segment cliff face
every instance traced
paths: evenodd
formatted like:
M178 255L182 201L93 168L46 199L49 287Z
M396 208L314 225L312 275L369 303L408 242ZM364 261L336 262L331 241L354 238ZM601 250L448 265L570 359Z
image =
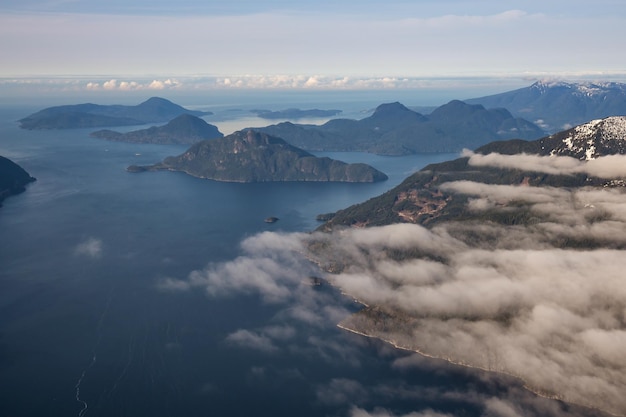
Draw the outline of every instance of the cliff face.
M25 191L25 185L36 180L32 177L26 172L26 171L12 161L4 157L0 156L0 207L3 200L8 197Z
M387 175L365 164L349 164L328 158L319 158L303 150L290 145L279 138L250 130L246 132L241 131L220 139L207 140L196 143L180 156L166 158L163 162L143 169L183 171L197 177L230 182L306 181L372 182L386 180ZM136 167L129 167L130 171L143 170Z

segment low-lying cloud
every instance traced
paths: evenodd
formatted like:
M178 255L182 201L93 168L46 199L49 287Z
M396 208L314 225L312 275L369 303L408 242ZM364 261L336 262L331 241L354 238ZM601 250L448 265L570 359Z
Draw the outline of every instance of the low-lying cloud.
M505 226L488 222L448 222L429 229L409 223L372 228L339 230L332 233L261 233L242 242L243 255L230 262L214 264L183 279L163 280L162 288L184 290L201 287L211 298L254 293L267 302L286 306L281 315L310 327L340 323L346 329L384 339L395 345L460 364L520 377L532 390L546 396L601 409L620 415L626 415L626 311L626 194L622 188L560 188L494 185L463 181L441 185L446 192L468 195L471 210L511 210L511 204L523 206L538 219L527 225ZM271 353L289 339L283 329L239 330L227 337L228 342ZM342 291L370 308L355 315L331 303L311 285L310 276L322 276ZM581 170L579 161L551 161L526 157L503 159L508 167L531 164L560 172ZM486 415L527 415L527 411L511 397L504 401L486 397L481 400ZM397 416L370 403L371 408L354 407L350 416ZM320 345L317 349L336 357L343 348L313 336L308 343ZM442 415L436 412L423 411L414 416ZM543 415L565 415L554 409ZM358 384L342 384L360 391Z
M102 240L92 237L91 237L76 245L74 251L74 255L85 256L92 258L101 258L103 251L103 244Z
M571 157L563 156L543 156L528 154L505 155L494 153L484 155L465 150L463 156L469 157L469 165L474 166L489 166L507 169L516 169L525 171L538 172L555 175L572 175L582 173L601 178L617 178L626 177L626 155L610 155L598 157L595 159L584 161Z

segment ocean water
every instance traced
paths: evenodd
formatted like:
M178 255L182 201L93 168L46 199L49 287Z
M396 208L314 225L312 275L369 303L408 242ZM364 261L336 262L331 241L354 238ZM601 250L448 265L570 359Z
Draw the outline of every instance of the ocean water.
M512 386L471 371L396 350L383 343L344 332L331 320L296 320L290 312L298 306L270 304L251 292L212 297L200 288L182 292L165 291L160 284L169 278L180 280L209 265L229 263L241 255L240 241L263 232L308 232L318 226L315 215L333 211L381 194L424 165L456 157L442 154L388 157L356 153L323 153L348 162L366 162L387 173L390 181L374 184L291 183L233 184L197 179L181 173L163 172L132 174L124 170L130 164L149 164L184 151L186 147L116 143L89 138L90 130L52 131L23 131L15 122L38 108L0 108L0 154L13 159L38 179L21 195L7 199L0 211L0 416L348 416L361 409L384 409L396 414L428 410L472 416L484 413L484 398L508 396ZM326 309L342 312L356 311L359 307L331 288L322 287ZM246 126L250 119L230 119L222 114L224 130ZM270 215L281 219L272 225L262 221Z

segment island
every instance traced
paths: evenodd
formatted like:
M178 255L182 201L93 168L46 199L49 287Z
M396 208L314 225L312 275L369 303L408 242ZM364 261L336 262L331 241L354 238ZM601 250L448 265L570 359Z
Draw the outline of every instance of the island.
M2 201L8 197L25 191L25 186L30 183L35 181L36 179L28 174L24 169L17 164L6 157L0 156L0 208L2 205Z
M360 163L349 164L326 157L320 158L287 143L283 139L253 130L236 132L223 138L202 141L193 145L184 153L178 156L169 157L160 163L150 166L131 166L126 169L130 172L136 172L160 170L181 171L196 177L228 182L312 181L325 182L374 182L387 180L387 175L366 164Z
M62 129L141 125L151 123L166 122L182 114L190 114L196 116L209 115L213 113L208 112L189 110L166 99L158 97L153 97L135 106L121 105L101 105L89 103L57 106L44 109L19 120L21 128L30 130L47 129Z
M198 117L188 114L182 114L163 126L155 126L145 129L122 133L110 130L101 130L91 133L90 136L106 140L136 143L169 144L182 144L189 145L202 140L219 138L224 136L216 126L210 124Z
M478 104L471 105L458 100L454 100L437 108L428 115L423 115L408 108L399 102L380 104L371 116L358 120L336 118L321 125L299 124L284 122L264 127L258 130L284 139L291 144L309 151L359 151L392 156L436 152L458 152L465 148L473 149L491 141L516 138L525 139L536 139L545 135L544 131L533 123L522 118L514 117L504 108L488 109Z

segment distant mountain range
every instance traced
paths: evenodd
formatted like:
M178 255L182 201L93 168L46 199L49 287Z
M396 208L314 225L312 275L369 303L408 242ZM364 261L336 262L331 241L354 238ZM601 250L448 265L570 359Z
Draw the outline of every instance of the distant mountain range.
M155 126L145 129L122 133L109 130L102 130L91 133L90 136L106 140L139 143L168 144L185 144L189 145L202 140L220 138L224 136L216 126L209 124L200 118L189 114L181 114L163 126Z
M499 107L505 108L517 117L522 117L537 124L549 133L554 133L591 120L614 116L626 115L626 84L613 82L601 83L576 83L539 81L528 87L493 95L465 100L468 104L480 104L488 108Z
M503 169L491 166L470 166L468 156L458 159L428 166L404 180L400 185L377 197L337 212L333 218L319 228L323 230L330 230L338 226L375 226L399 223L413 223L431 226L443 221L487 220L507 224L517 224L529 221L533 217L523 205L518 207L513 206L506 212L499 211L475 213L467 209L467 195L443 192L439 186L444 183L454 181L473 181L492 184L523 184L562 187L603 186L607 184L606 180L581 173L573 175L542 174L530 171ZM541 155L568 156L583 160L589 160L608 155L626 154L626 116L608 118L591 122L533 141L514 140L494 142L475 149L477 154L497 153L507 155L528 154Z
M88 103L84 104L56 106L44 109L20 120L20 127L28 130L41 129L61 129L140 125L149 123L166 122L182 114L189 114L197 116L210 115L210 112L195 111L187 109L162 98L153 97L136 106L118 105L100 105Z
M280 139L261 132L248 130L234 133L223 138L202 141L193 145L182 155L167 158L161 163L145 167L132 166L127 169L131 172L139 172L149 170L162 170L181 171L197 177L229 182L309 181L364 182L386 181L387 175L366 164L349 164L328 158L319 158Z
M494 140L511 138L534 139L542 136L546 133L537 126L523 119L514 117L505 109L486 109L481 105L470 105L455 99L426 116L411 110L398 102L379 105L372 115L361 120L341 119L334 119L320 126L295 124L286 122L257 129L284 139L295 146L312 151L359 151L387 155L403 155L426 152L455 152L467 148L474 148Z
M25 191L25 186L29 183L35 181L35 178L31 177L24 169L14 162L7 158L0 156L0 207L4 199L8 197Z

